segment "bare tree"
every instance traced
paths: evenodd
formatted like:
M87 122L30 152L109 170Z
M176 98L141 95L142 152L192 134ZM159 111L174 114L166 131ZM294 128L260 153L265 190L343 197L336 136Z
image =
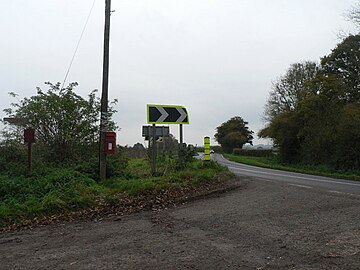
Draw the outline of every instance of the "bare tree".
M300 99L304 95L308 92L312 91L309 82L316 77L319 68L317 63L308 61L305 62L292 64L285 74L279 77L272 85L272 89L270 92L269 97L265 106L265 110L264 117L265 121L271 121L275 117L280 114L284 112L293 111L297 106Z

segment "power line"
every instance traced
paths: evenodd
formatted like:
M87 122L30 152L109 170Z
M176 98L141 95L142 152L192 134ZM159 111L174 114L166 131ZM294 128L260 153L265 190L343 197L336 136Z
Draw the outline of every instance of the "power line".
M94 7L96 0L94 0L92 4L92 6L89 13L84 26L82 30L81 34L76 47L69 66L64 79L61 89L63 89L64 86L69 73L73 63L75 57L79 47L81 41L85 31Z

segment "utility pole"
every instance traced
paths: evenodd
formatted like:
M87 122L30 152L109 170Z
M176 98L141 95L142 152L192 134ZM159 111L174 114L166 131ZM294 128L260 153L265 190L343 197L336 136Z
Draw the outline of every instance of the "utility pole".
M103 66L102 92L101 101L101 105L100 128L100 137L99 158L100 180L105 182L106 178L106 164L105 141L105 137L108 126L108 90L109 68L109 50L110 28L111 4L111 0L105 0L105 16L104 39L104 43Z

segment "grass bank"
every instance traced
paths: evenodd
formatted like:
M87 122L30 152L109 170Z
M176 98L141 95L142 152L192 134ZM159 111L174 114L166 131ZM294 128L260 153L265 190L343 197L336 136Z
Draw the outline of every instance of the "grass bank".
M281 170L302 173L329 177L341 179L344 179L360 181L360 171L338 171L326 166L313 166L297 164L285 164L281 163L274 157L261 157L241 156L229 154L224 154L225 157L230 160L235 162L261 167Z
M101 183L96 182L88 175L71 168L52 168L46 170L41 174L34 175L30 177L22 176L18 176L0 175L0 226L4 226L21 222L25 220L37 218L42 218L59 213L70 212L97 206L100 202L113 204L118 203L125 194L127 197L135 196L140 194L145 195L149 193L153 194L170 188L175 189L180 189L193 186L229 179L231 175L225 167L221 166L214 162L206 163L196 160L188 164L185 169L177 171L171 170L171 166L166 163L160 164L160 168L164 175L157 177L152 177L149 163L144 159L131 159L126 169L124 176L120 177L115 177Z

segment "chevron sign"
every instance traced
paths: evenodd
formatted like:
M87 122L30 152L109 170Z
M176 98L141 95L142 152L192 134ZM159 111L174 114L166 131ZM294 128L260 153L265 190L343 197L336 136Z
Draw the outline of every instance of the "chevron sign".
M148 104L147 107L148 124L189 124L189 117L186 108L182 106L172 105L158 105Z

